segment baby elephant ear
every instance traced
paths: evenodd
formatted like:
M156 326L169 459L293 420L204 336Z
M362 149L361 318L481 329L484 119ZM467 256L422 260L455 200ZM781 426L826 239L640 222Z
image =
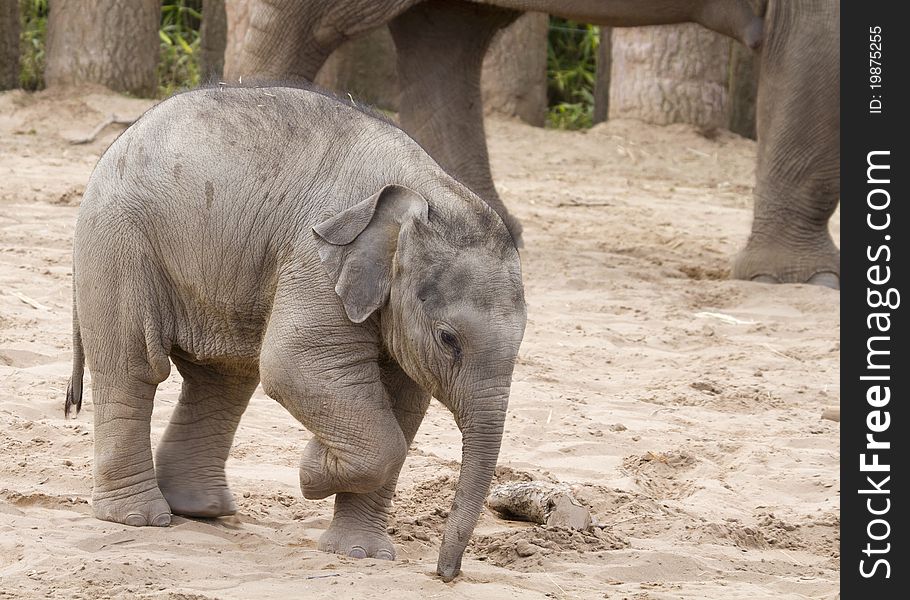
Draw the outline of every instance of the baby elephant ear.
M428 204L420 194L406 187L392 184L384 187L377 193L313 227L320 259L335 285L335 290L342 301L348 318L355 323L362 322L387 301L390 292L393 258L397 248L401 225L411 218L426 223L428 218Z

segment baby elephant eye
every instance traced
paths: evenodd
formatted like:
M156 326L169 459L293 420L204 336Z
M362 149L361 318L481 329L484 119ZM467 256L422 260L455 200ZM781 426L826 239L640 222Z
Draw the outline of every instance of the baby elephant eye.
M453 334L445 330L439 330L439 338L442 343L450 348L454 354L456 358L460 357L462 351L457 339Z

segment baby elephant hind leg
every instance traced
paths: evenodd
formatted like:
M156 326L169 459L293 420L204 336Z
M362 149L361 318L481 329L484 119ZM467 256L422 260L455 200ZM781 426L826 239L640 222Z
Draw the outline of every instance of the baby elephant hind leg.
M93 512L97 518L134 526L168 526L171 520L170 508L158 487L153 466L150 439L150 422L156 385L122 378L107 377L99 373L93 373L93 387L95 438L94 484L92 499Z
M177 357L172 357L184 380L179 400L165 432L157 447L155 466L159 486L174 513L194 517L215 517L235 514L236 507L226 480L225 465L239 421L258 383L257 376L224 374L213 368L194 364Z

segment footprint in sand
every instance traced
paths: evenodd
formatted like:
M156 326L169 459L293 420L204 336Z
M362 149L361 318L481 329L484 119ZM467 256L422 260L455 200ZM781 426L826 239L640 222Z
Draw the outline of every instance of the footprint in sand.
M0 365L9 366L19 368L26 368L53 362L57 359L50 356L25 350L5 348L0 348Z

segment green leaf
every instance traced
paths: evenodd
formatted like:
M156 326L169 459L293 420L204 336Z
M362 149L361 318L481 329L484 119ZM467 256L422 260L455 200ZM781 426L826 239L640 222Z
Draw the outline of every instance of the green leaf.
M177 40L183 50L187 54L193 54L193 49L186 41L182 36L177 36Z

